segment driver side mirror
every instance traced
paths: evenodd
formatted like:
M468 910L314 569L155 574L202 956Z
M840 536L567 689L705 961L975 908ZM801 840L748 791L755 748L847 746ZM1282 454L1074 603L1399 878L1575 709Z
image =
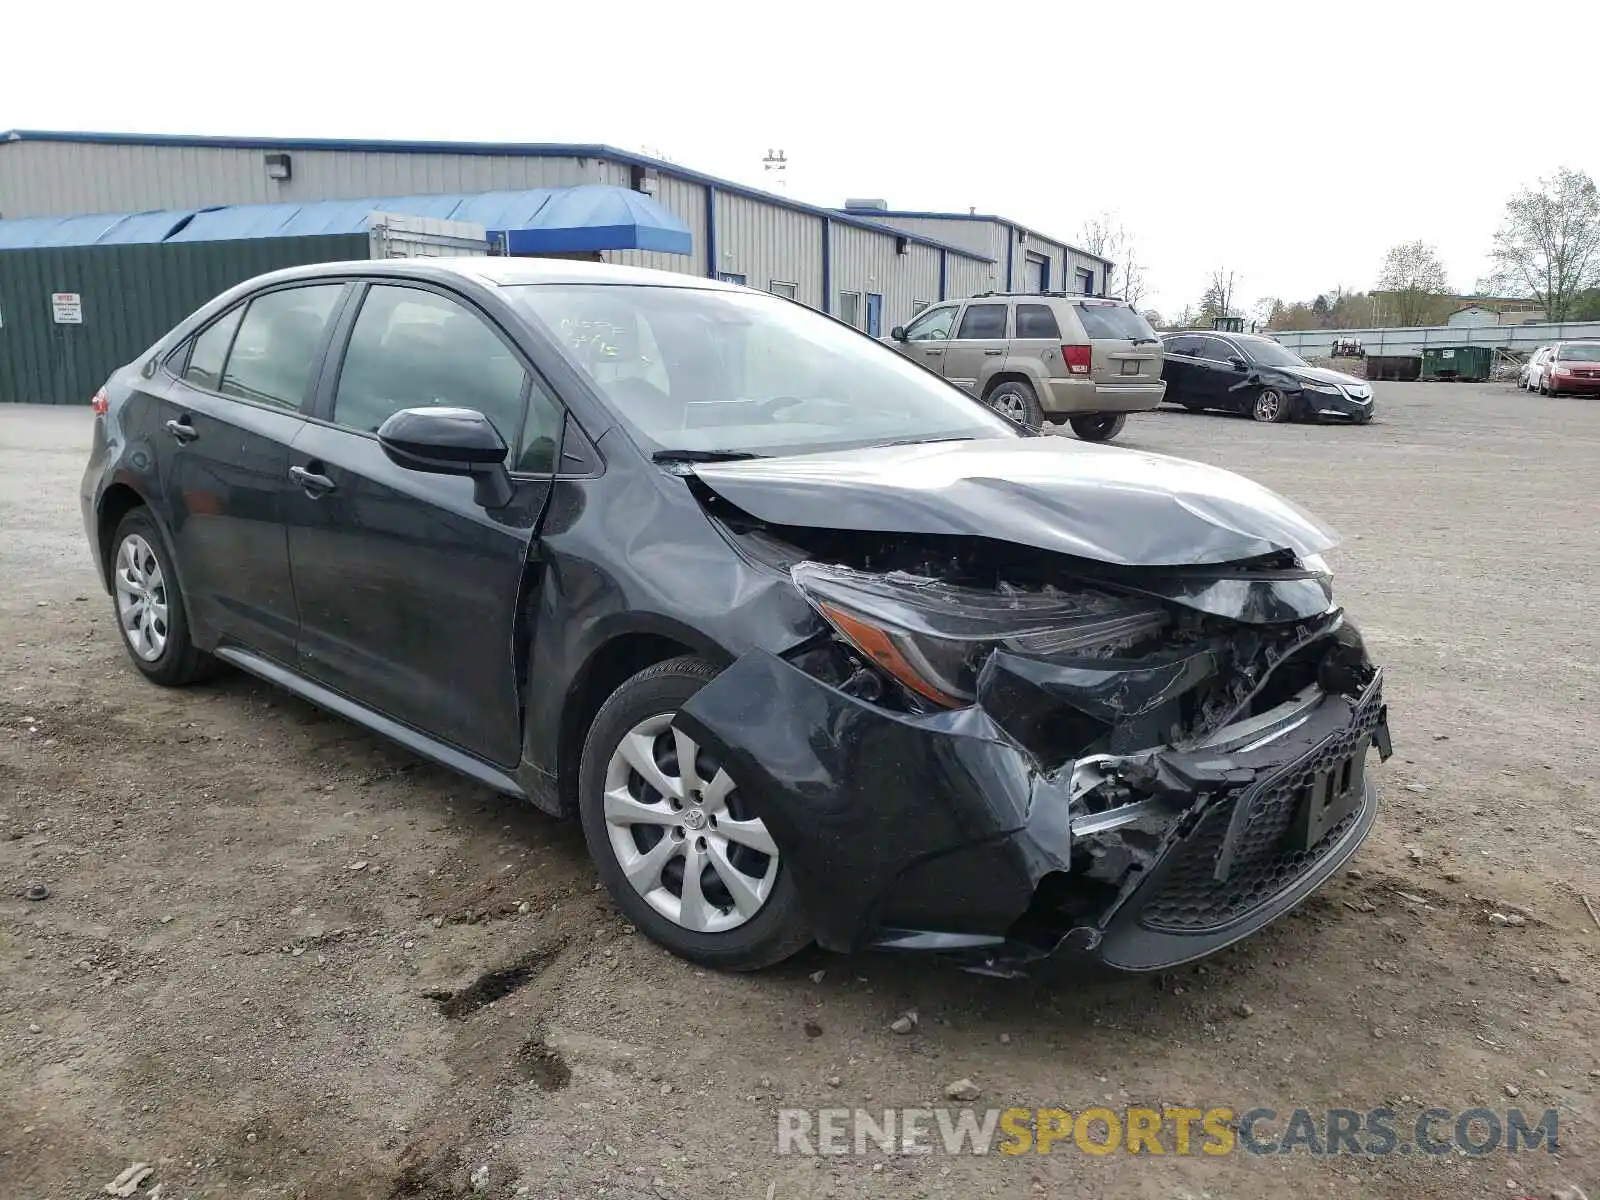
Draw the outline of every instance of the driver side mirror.
M891 338L896 341L903 342L907 340L904 326L897 325L891 329L890 334Z
M1228 360L1236 371L1243 371L1248 369L1248 363L1243 357L1237 356L1233 356Z
M489 419L476 410L446 407L402 409L389 416L377 430L377 438L387 457L400 467L421 472L473 478L475 502L487 509L499 509L511 501L513 490L505 461L510 450Z

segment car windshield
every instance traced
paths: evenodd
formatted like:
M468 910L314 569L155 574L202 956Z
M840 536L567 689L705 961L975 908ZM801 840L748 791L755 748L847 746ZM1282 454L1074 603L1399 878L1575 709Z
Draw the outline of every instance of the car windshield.
M564 284L506 287L508 297L555 338L647 448L662 453L771 455L847 448L885 443L1022 436L1016 427L918 365L839 322L784 299L751 292L660 286Z
M1245 343L1248 355L1257 365L1285 367L1304 367L1309 365L1300 357L1278 343L1264 340Z
M1600 362L1600 343L1586 344L1565 345L1560 348L1558 358L1563 361Z

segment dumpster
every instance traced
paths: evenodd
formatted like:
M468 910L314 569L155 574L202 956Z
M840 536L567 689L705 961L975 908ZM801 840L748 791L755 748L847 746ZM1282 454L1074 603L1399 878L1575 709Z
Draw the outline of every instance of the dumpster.
M1368 355L1365 360L1365 375L1368 380L1376 381L1380 380L1409 382L1418 380L1422 369L1420 355Z
M1488 346L1461 346L1457 347L1425 347L1422 356L1421 379L1426 380L1473 382L1485 381L1490 378L1494 355L1493 348Z

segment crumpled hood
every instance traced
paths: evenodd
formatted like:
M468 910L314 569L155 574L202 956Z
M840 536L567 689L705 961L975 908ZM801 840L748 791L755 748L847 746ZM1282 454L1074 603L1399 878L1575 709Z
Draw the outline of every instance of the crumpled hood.
M1287 550L1303 558L1337 545L1337 534L1301 508L1266 488L1234 473L1176 457L1047 437L926 443L693 466L695 474L724 500L770 524L843 530L984 537L1121 566L1175 566L1225 563Z
M1325 368L1311 366L1297 367L1273 368L1301 379L1306 379L1326 383L1333 383L1346 387L1367 388L1367 381L1346 373Z

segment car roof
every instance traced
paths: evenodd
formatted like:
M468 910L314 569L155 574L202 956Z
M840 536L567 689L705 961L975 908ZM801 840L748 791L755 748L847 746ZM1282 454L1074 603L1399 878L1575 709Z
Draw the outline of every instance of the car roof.
M511 286L537 284L581 284L671 287L699 290L739 291L738 285L675 272L581 260L492 256L470 256L445 258L424 257L318 263L274 272L269 278L274 282L358 274L377 276L389 275L442 279L455 276L491 286Z

